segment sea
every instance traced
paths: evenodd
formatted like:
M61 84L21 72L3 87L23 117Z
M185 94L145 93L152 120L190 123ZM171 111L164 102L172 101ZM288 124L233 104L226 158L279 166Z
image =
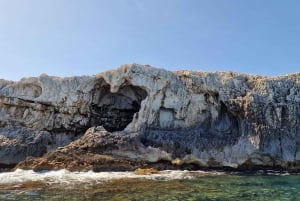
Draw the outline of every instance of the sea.
M259 171L254 173L248 174L237 172L205 171L162 171L157 174L143 175L137 175L133 172L72 172L65 170L36 172L29 170L22 170L18 169L13 172L4 172L0 173L0 200L3 201L13 200L22 201L26 200L31 201L95 201L99 200L112 201L200 201L300 201L300 174L292 174L273 171Z

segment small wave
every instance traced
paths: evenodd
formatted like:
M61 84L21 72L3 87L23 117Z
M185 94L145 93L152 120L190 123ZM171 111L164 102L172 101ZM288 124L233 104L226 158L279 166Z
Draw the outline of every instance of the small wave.
M39 172L35 172L31 170L24 170L18 169L13 172L0 173L0 184L15 184L29 182L41 182L51 184L67 184L65 185L80 183L98 183L112 180L117 179L129 178L136 179L141 178L145 179L162 180L192 179L197 177L209 175L219 175L224 173L216 172L194 171L172 171L170 170L160 171L159 174L141 175L137 175L133 172L95 172L91 171L85 172L71 172L67 170L49 171Z
M264 175L279 176L289 176L290 174L289 172L285 171L268 170L260 170L256 172L258 173L256 174L260 175Z

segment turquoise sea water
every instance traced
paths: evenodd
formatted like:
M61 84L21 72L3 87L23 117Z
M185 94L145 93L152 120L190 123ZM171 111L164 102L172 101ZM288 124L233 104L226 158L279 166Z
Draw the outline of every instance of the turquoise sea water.
M144 176L138 176L133 173L119 173L115 172L107 173L95 173L91 172L81 173L73 173L66 171L59 171L36 173L29 171L19 170L13 173L0 173L0 200L28 200L32 201L39 200L59 201L64 200L92 200L116 200L114 201L127 200L135 201L146 200L152 201L161 200L165 201L168 200L221 201L242 201L246 200L257 201L282 201L287 200L296 201L300 201L300 175L277 174L249 175L230 174L226 173L175 171L165 171L160 174Z

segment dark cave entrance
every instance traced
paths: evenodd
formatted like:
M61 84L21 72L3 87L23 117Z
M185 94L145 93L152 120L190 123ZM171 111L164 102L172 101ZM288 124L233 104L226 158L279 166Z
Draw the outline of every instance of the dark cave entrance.
M111 132L124 130L128 124L132 122L134 114L140 110L141 105L141 101L145 99L147 95L146 91L139 87L128 85L120 88L118 92L114 93L110 93L110 86L108 84L95 86L91 108L91 126L103 126L106 130Z

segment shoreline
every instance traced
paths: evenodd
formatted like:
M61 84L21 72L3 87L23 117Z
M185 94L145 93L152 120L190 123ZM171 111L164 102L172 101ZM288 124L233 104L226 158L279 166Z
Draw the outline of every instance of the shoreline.
M184 71L173 72L145 65L129 64L112 71L108 71L92 76L61 78L44 75L34 78L25 78L17 82L0 81L0 163L9 165L0 165L3 171L19 168L37 171L65 169L72 171L133 171L139 168L194 170L214 170L250 172L262 169L270 169L278 171L300 172L300 125L296 122L300 122L300 89L299 74L271 78L226 72L219 73Z
M154 163L144 163L143 166L136 166L136 168L118 169L114 168L110 169L101 169L103 170L95 169L89 169L83 168L81 169L77 168L72 170L72 169L61 168L45 169L36 170L28 168L23 169L18 167L18 164L12 165L0 165L0 173L13 172L19 169L24 170L31 170L35 172L56 171L62 170L66 170L72 172L87 172L91 171L96 173L107 172L133 172L139 169L145 170L149 169L153 169L159 171L159 172L164 171L189 171L194 172L192 171L215 172L222 172L228 174L234 173L238 175L248 175L267 174L273 172L283 174L300 174L300 169L287 169L280 167L259 166L249 167L240 167L236 168L228 167L210 167L200 166L193 164L184 164L180 166L176 166L169 162L158 162Z

